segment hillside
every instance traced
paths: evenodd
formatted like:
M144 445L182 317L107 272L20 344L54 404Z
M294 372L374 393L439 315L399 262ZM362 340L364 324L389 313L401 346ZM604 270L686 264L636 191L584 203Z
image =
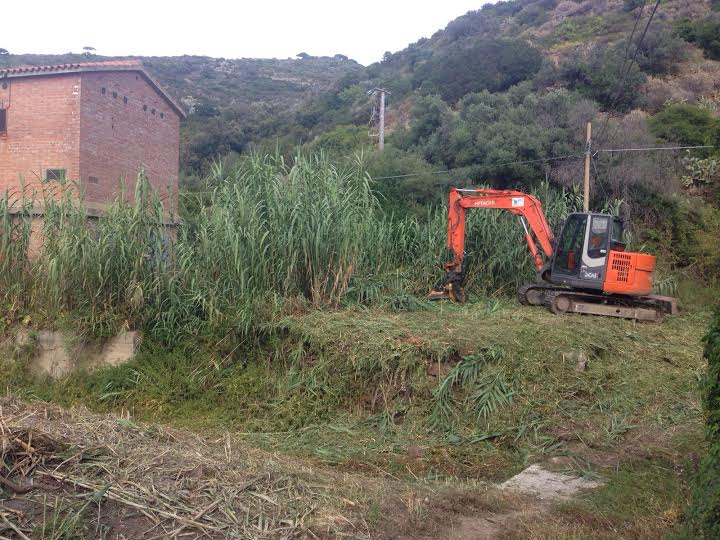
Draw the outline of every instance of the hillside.
M366 91L379 85L392 92L387 105L391 152L399 151L403 159L385 161L371 166L371 174L383 175L443 168L462 170L455 176L496 183L508 175L533 184L547 172L541 166L487 170L492 162L537 159L582 148L583 122L593 117L603 122L599 112L656 114L669 102L703 103L714 110L717 106L720 67L712 43L717 21L712 14L713 0L670 0L662 2L626 78L621 77L621 65L636 44L652 8L639 0L513 0L489 5L460 17L428 38L424 38L370 66L362 66L344 56L291 59L222 59L203 57L142 57L144 64L192 112L183 126L181 161L187 186L206 174L216 157L246 152L253 146L274 146L278 140L289 154L293 145L313 143L345 156L372 144L366 129L372 107ZM535 134L493 133L502 152L484 151L478 132L494 132L497 126L462 121L473 115L467 108L483 91L524 100L528 92L537 97L551 95L570 106L541 122L533 118L529 127L556 128L555 136L537 138ZM0 65L82 61L83 55L16 55L0 56ZM548 178L566 186L576 175L561 162L552 167ZM410 183L419 202L434 200L427 192L427 178ZM629 137L651 141L655 135L639 129ZM640 24L632 45L626 42L638 20ZM509 89L518 85L528 90L506 95ZM492 102L487 105L506 109L509 104ZM692 32L705 27L705 38ZM625 142L615 133L615 140L598 142ZM507 120L518 123L517 115ZM624 196L613 189L612 196Z

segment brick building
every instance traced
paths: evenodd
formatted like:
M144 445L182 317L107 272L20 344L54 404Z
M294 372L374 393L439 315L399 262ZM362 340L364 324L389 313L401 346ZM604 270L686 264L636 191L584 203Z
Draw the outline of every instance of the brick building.
M34 66L0 69L0 192L18 192L23 185L26 194L55 192L59 186L81 186L89 211L100 213L120 192L122 182L126 187L126 193L132 194L135 181L141 168L161 195L169 212L177 207L179 164L179 122L184 116L183 110L150 76L139 61L109 61L43 66Z

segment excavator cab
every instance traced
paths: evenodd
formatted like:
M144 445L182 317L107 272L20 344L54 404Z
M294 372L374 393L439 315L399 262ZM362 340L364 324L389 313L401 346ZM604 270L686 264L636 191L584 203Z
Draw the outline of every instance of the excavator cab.
M555 249L551 262L551 283L568 286L580 289L603 290L609 254L613 251L624 251L623 236L623 222L618 218L607 214L587 213L574 213L568 217L555 244Z

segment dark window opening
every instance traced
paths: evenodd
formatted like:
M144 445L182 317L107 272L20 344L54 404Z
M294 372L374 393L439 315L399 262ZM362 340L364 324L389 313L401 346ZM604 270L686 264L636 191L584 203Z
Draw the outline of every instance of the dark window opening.
M126 104L128 103L128 99L126 95L123 99L125 105Z
M147 111L147 107L148 109L147 105L143 105L143 111Z
M87 181L91 184L97 184L99 183L99 179L98 178L94 176L90 176Z
M105 95L106 93L106 88L104 87L102 88L101 89L101 94Z
M164 118L164 114L162 111L160 114L160 118L162 119Z
M154 108L151 110L151 112L154 116L156 112L156 110Z
M113 98L117 98L118 96L118 95L116 91L115 91L113 93L112 92Z
M46 169L45 182L57 181L63 183L64 183L66 179L66 169Z
M7 110L5 109L0 109L0 135L6 135L7 133Z

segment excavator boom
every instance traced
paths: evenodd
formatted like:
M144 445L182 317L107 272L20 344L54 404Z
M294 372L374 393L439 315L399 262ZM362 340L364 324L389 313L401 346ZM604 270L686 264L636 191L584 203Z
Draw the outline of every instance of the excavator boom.
M540 201L534 196L519 191L488 189L460 189L454 188L450 190L449 201L448 230L447 247L452 251L452 260L445 264L446 275L444 283L431 292L430 299L450 297L454 300L462 301L464 297L462 290L464 271L466 209L473 208L497 209L506 210L518 216L525 233L525 237L536 267L539 271L552 256L553 252L552 242L553 235L544 215Z

